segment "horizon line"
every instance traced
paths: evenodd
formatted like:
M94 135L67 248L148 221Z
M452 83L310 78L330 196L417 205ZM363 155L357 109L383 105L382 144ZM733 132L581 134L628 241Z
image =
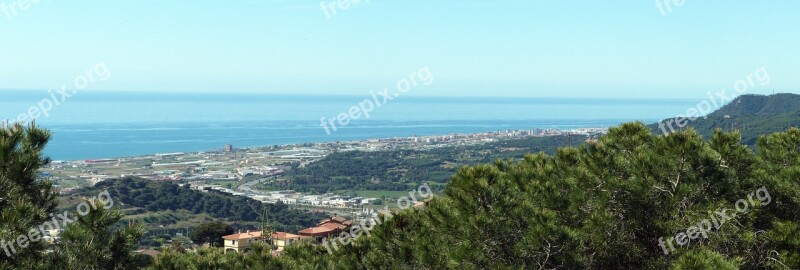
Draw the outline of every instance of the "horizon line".
M186 91L178 90L166 91L144 90L110 90L86 89L79 92L102 93L137 94L164 94L168 95L181 94L225 95L243 95L266 96L310 97L362 97L368 94L354 94L350 93L344 94L312 93L290 93L239 91L235 90L226 92L212 91ZM624 97L602 96L502 96L480 95L420 95L408 94L403 97L416 98L469 98L512 99L516 98L529 99L589 99L612 100L666 100L681 101L696 100L696 98L680 97ZM28 89L0 88L0 92L19 92L36 91L47 92L47 89ZM790 92L779 92L777 91L772 94L742 94L745 95L768 96L776 94L795 94Z

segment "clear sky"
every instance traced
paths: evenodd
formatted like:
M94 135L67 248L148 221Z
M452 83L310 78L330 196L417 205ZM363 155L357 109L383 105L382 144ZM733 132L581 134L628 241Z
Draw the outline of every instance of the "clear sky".
M750 1L685 0L684 5L656 8L656 1L522 0L360 0L345 9L328 7L327 16L320 6L333 1L303 0L42 0L22 8L28 0L0 0L0 89L47 89L60 87L99 62L107 65L113 76L88 88L107 91L195 91L315 94L367 94L390 85L427 65L435 77L435 84L414 95L457 96L607 97L697 98L731 85L763 66L773 78L768 88L758 91L800 92L800 0Z

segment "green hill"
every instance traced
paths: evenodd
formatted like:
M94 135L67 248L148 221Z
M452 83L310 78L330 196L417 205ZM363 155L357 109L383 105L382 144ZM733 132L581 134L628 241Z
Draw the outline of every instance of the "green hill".
M792 94L777 94L769 96L757 95L744 95L740 96L716 111L703 118L698 118L681 127L674 123L682 120L678 118L666 119L649 126L653 132L662 133L666 130L671 131L669 126L676 130L684 130L691 127L706 138L710 137L713 133L714 129L719 128L726 131L739 130L742 134L742 143L753 147L759 137L765 134L784 131L792 127L800 127L800 95Z
M586 137L552 137L512 140L473 146L447 147L431 150L399 150L375 152L363 152L359 151L336 153L308 166L289 171L285 177L266 184L263 188L272 189L292 189L307 192L323 193L328 192L360 190L379 190L402 191L415 187L419 182L434 182L444 184L448 182L451 175L461 166L492 162L498 159L518 159L529 153L545 152L551 154L559 147L582 144ZM800 95L792 94L776 94L771 96L755 95L744 95L735 99L718 110L708 115L707 119L701 118L689 122L687 126L679 128L673 123L675 130L684 130L692 127L705 138L709 138L717 127L726 131L739 130L742 135L742 143L749 146L754 146L759 136L772 133L786 131L789 127L800 127ZM663 134L662 130L657 122L648 126L655 134Z
M185 233L203 222L214 220L221 220L231 224L235 229L256 229L260 225L261 215L265 207L269 212L272 227L284 231L295 231L315 225L318 221L328 216L322 213L293 209L283 204L264 204L250 198L212 191L204 192L190 189L188 185L180 186L172 182L158 182L135 178L123 178L99 183L93 187L85 188L72 195L59 196L60 211L72 209L85 198L103 191L108 191L118 207L127 216L122 220L143 224L147 234L140 244L153 246L155 238L164 238L179 232Z
M424 207L395 213L392 218L366 232L353 233L328 252L325 246L291 245L281 257L273 257L267 248L248 254L225 254L223 249L208 249L195 253L165 252L150 269L201 269L209 265L221 265L220 269L726 269L800 269L800 156L800 128L761 137L755 151L739 143L739 134L717 132L708 141L692 130L659 137L642 124L634 123L612 128L608 135L575 148L561 148L554 155L536 154L516 162L499 162L462 168L454 175L444 191Z
M291 170L281 179L267 183L265 189L290 189L305 192L323 193L339 191L367 190L404 191L415 188L422 182L446 184L459 167L492 162L498 159L520 159L526 154L539 152L554 153L558 147L581 144L586 140L586 136L573 135L505 140L485 144L466 146L452 146L426 150L398 150L371 152L355 151L334 153L319 161L304 167Z

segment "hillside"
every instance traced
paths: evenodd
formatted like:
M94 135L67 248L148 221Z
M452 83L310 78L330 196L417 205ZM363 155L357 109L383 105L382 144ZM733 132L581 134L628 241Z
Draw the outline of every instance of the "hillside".
M268 249L260 249L250 254L224 254L223 249L210 249L184 254L167 252L150 269L198 269L208 265L225 265L222 269L726 269L800 269L800 184L797 177L800 170L800 128L759 138L756 152L741 144L738 133L715 133L709 141L691 131L659 136L642 124L634 123L613 128L596 142L586 143L576 148L560 149L555 155L535 154L517 162L500 162L463 168L456 173L443 193L423 208L400 212L367 233L355 234L352 239L327 255L324 246L291 245L282 257L273 257ZM235 262L235 267L224 263Z
M500 159L518 159L529 153L553 153L558 147L583 144L587 137L576 135L507 140L479 145L450 147L427 150L400 150L371 152L355 151L334 153L323 159L305 167L291 170L282 179L268 183L265 188L274 189L291 189L304 192L323 193L342 190L373 190L406 191L417 186L420 182L437 183L447 183L451 177L460 167L482 163L490 163Z
M353 190L377 190L400 191L406 190L421 182L446 183L459 167L492 162L498 159L517 159L528 153L546 152L553 153L557 147L582 144L586 137L567 138L561 136L504 141L482 145L459 147L448 147L431 150L400 150L376 152L362 152L358 151L335 153L309 166L289 171L284 177L266 184L263 188L270 189L292 189L300 191L320 193ZM784 131L791 127L800 126L800 95L792 94L777 94L769 96L753 95L742 95L709 115L707 119L699 118L680 129L675 125L676 130L684 130L692 126L702 137L709 138L718 127L726 131L739 129L742 135L742 143L749 146L754 146L759 136L776 132ZM662 134L661 127L656 123L648 126L655 134Z
M715 128L720 128L726 131L739 130L742 134L742 142L747 145L753 146L761 135L788 130L788 128L800 126L800 95L792 94L777 94L769 96L755 95L744 95L740 96L716 111L709 114L707 118L699 118L693 121L683 128L673 125L674 129L683 130L690 127L695 129L702 135L707 138L711 136ZM649 126L653 132L659 133L663 132L658 123ZM664 119L661 123L667 123L671 119Z
M108 190L116 205L126 214L125 220L142 223L149 235L144 239L143 244L154 245L153 239L173 235L178 232L184 233L203 222L213 220L221 220L229 222L237 229L254 229L259 226L262 212L265 207L269 211L270 224L278 230L294 231L314 225L318 221L328 216L320 213L290 209L285 204L265 204L249 198L217 192L202 192L190 189L186 186L181 187L171 182L158 182L133 178L125 178L98 183L95 187L81 189L78 193L60 198L60 208L67 209L74 209L74 205L81 202L80 197L88 197L103 191Z

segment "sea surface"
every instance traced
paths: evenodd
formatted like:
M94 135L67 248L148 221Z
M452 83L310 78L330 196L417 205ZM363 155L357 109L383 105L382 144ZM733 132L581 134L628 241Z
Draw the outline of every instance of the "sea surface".
M101 92L85 91L76 94L37 118L37 125L52 130L53 138L45 153L55 160L76 160L121 157L163 153L218 150L228 143L240 148L271 145L313 142L344 141L365 139L482 132L512 129L553 128L564 130L585 127L609 127L632 121L650 123L680 114L697 104L697 100L661 99L625 99L426 97L401 96L373 110L368 118L362 117L329 134L320 126L321 118L333 118L372 96L322 96L243 94ZM3 90L0 94L0 119L15 119L52 95L45 91L25 91ZM61 102L60 95L54 95Z

